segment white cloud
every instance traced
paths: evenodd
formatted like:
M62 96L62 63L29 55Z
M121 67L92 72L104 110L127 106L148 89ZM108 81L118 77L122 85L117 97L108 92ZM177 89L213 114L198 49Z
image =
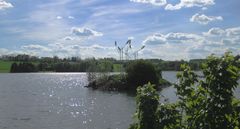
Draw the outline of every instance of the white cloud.
M185 42L189 43L187 42L192 42L196 41L198 42L202 41L202 37L198 35L189 33L169 33L166 35L166 39L167 39L169 43L180 43Z
M135 37L132 36L128 37L128 40L133 40L134 38Z
M12 50L4 48L0 48L0 56L7 55L11 55L24 54L32 54L25 51L17 50Z
M36 44L29 44L31 45L26 45L21 47L22 49L32 51L38 51L45 52L49 52L52 50L50 48Z
M228 39L230 38L226 38L221 40L222 44L227 45L233 46L238 45L240 45L240 38L236 38L232 39L233 38Z
M72 37L68 36L63 39L69 41L74 40L74 38Z
M10 8L12 8L14 6L10 3L5 1L0 0L0 10Z
M227 38L240 38L240 27L229 28L225 29L217 28L218 27L209 29L209 31L207 32L203 32L203 35L208 36L221 36Z
M207 10L209 8L205 7L202 7L202 10Z
M113 47L103 46L98 44L88 45L83 45L77 44L73 45L58 43L54 43L52 44L48 44L48 46L45 46L52 49L52 53L51 51L50 55L56 55L60 57L78 56L82 58L94 57L96 58L111 57L116 57L117 52L115 52L115 48Z
M156 34L149 36L143 41L144 45L156 45L165 44L167 40L166 41L165 35L159 34Z
M205 7L210 5L214 5L215 4L214 0L181 0L180 3L179 3L175 5L169 4L164 8L167 10L178 10L182 8L198 7Z
M133 14L142 12L142 10L141 9L133 8L130 6L128 7L120 5L115 6L111 5L113 6L102 6L96 7L93 9L94 13L93 12L92 17L98 17L107 16L116 15L114 16L118 15L116 16L122 15ZM117 12L116 9L116 8L118 8Z
M95 31L89 28L79 28L73 27L72 30L72 34L76 35L74 36L85 37L90 37L103 36L103 33Z
M72 16L68 16L68 19L74 19L76 18Z
M192 22L196 22L200 24L205 25L209 23L210 22L217 21L221 21L224 19L220 16L207 16L203 14L199 14L197 13L191 17L190 20Z
M240 27L236 27L234 28L230 28L226 29L226 32L227 36L239 36L240 38Z
M139 56L142 57L147 58L151 57L164 59L167 60L191 59L194 58L204 58L209 55L213 53L219 55L223 54L227 51L231 51L235 54L239 54L240 50L240 27L229 28L225 29L215 27L210 29L206 32L201 33L203 34L183 33L173 33L163 34L157 33L146 37L146 38L142 43L147 46L146 47Z
M220 28L211 28L211 30L210 28L208 32L204 32L203 35L208 36L220 36L224 34L225 34L225 30L224 30Z
M62 16L58 16L55 18L61 20L63 17Z
M132 2L141 3L150 4L158 6L162 6L166 4L167 3L166 0L129 0Z
M156 34L149 36L143 41L143 44L148 45L156 45L165 44L170 43L168 44L177 43L181 43L202 42L203 40L204 39L200 36L195 34L185 33L169 33L165 35L157 33Z
M5 55L6 53L6 56L9 52L9 50L4 48L0 48L0 55Z
M75 45L71 46L71 48L76 49L86 50L97 51L99 50L103 52L107 52L103 50L114 50L115 48L114 47L104 46L97 44L92 44L94 45L87 46Z

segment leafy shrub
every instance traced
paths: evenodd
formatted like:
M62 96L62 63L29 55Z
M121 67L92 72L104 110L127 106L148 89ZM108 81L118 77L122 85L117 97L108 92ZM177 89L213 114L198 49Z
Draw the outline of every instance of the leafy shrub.
M229 53L226 53L223 57L209 56L206 61L203 65L203 69L204 79L199 79L198 75L194 73L188 65L182 65L181 68L183 71L176 76L179 80L179 84L175 85L179 99L179 101L174 104L158 104L158 109L156 112L156 104L154 102L159 100L158 95L154 94L157 92L149 85L138 90L137 105L137 115L138 121L130 126L131 129L144 129L148 126L149 129L239 129L240 125L240 101L234 97L234 90L238 85L238 81L240 77L240 60ZM155 126L149 127L149 123ZM147 116L152 114L152 117ZM142 124L136 124L138 123L144 123Z
M159 102L159 96L155 89L154 90L154 86L149 83L150 84L147 84L143 87L139 87L137 90L137 114L136 112L138 122L134 124L132 124L130 128L134 129L155 129L157 126L157 110Z
M127 80L130 85L134 88L141 86L148 83L149 81L152 84L157 84L159 83L159 79L157 71L154 66L154 65L148 62L141 60L136 60L138 61L134 61L129 64L126 69L127 76Z
M180 120L181 122L181 117L179 109L177 108L178 104L160 104L158 110L157 114L158 118L157 119L158 123L157 127L159 127L156 129L181 129Z
M142 87L138 87L137 92L136 103L137 101L137 108L136 115L137 121L134 123L130 125L129 129L155 129L172 128L176 129L180 127L180 114L178 109L177 108L177 104L169 104L163 105L165 104L159 104L159 96L154 86L149 83Z

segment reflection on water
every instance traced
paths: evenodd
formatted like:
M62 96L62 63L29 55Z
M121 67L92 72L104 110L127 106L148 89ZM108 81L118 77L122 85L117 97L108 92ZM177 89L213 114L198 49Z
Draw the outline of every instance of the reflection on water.
M32 74L0 74L0 128L12 129L16 128L25 129L117 129L125 129L132 121L132 115L135 111L135 102L134 97L114 92L108 92L94 91L90 89L84 88L87 83L85 74L60 74L56 73L52 74L46 73L36 73Z
M34 73L26 74L0 74L0 129L44 129L126 129L132 121L132 115L135 111L135 100L134 96L123 93L113 92L103 92L84 88L87 82L86 74L82 73ZM176 101L177 97L175 94L175 89L172 87L167 87L160 94L166 97L171 102ZM176 82L175 72L164 72L163 77L172 82ZM239 93L239 88L235 91ZM164 101L164 97L160 100Z

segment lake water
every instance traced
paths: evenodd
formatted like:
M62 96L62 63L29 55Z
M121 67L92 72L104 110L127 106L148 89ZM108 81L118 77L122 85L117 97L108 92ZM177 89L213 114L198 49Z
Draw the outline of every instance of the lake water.
M84 88L87 83L86 73L20 73L18 74L0 74L0 129L127 129L132 121L132 116L136 108L134 96L123 93L113 92L105 92ZM176 101L175 89L172 87L167 87L159 94L166 97L171 102ZM163 77L172 82L176 82L176 72L163 72ZM236 89L236 96L239 97L240 89Z

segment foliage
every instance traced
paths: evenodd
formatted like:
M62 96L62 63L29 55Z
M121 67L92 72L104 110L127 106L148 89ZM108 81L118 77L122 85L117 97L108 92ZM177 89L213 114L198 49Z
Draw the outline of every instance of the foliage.
M159 85L162 86L170 86L172 84L170 82L162 78L160 78L159 81Z
M174 86L177 90L177 94L179 97L179 101L174 104L162 104L158 105L157 117L152 117L156 120L151 119L151 121L156 121L158 122L157 126L152 127L151 129L239 129L240 125L240 101L234 97L233 91L238 85L237 81L239 80L240 76L240 62L239 58L235 57L230 53L226 53L223 57L217 57L213 55L209 56L204 64L202 68L204 76L204 79L199 79L198 75L194 73L188 65L182 65L181 67L183 71L178 74L177 77L179 79L179 83ZM140 104L138 104L137 115L138 116L143 112L152 112L153 107L155 110L156 105L148 105L148 108L141 108ZM144 96L144 94L151 94L155 92L147 89L145 93L138 92L138 96ZM144 121L141 123L146 123L148 117L144 118L138 117L138 121ZM131 126L132 129L138 129L139 125L133 123ZM140 102L149 101L149 98L139 97L145 99ZM145 111L138 112L139 108ZM137 102L139 103L138 97Z
M91 82L98 80L101 82L104 82L108 80L109 72L111 72L113 69L113 65L110 61L104 60L100 62L98 62L95 60L88 60L87 73L88 81Z
M37 72L38 70L36 66L32 63L27 63L23 62L25 63L18 63L20 64L14 63L12 64L10 72L13 73L17 73L32 72Z
M90 81L89 82L88 86L85 87L90 87L94 89L98 89L106 91L126 91L128 88L128 86L126 82L126 78L125 75L121 74L115 74L106 76L102 76L100 73L100 77L98 73L98 77L96 77L97 79ZM92 75L97 75L93 73L92 73Z
M165 128L166 129L171 128L180 129L180 117L181 119L179 112L177 108L177 104L159 104L159 96L154 86L149 83L142 87L138 87L137 91L137 95L136 99L137 103L137 110L135 116L137 119L136 123L131 124L129 129L161 129Z
M169 82L161 78L161 71L160 69L156 69L154 65L151 63L147 62L143 60L137 60L139 61L134 61L129 64L127 64L127 70L126 68L127 73L122 73L118 75L111 75L108 71L113 68L111 62L107 61L99 63L97 62L91 64L89 68L94 68L94 70L92 71L101 71L99 72L91 72L91 71L87 72L89 84L85 87L91 87L95 89L110 90L126 91L135 92L137 87L148 83L148 82L158 85L154 88L159 89L163 87L161 86L169 86L170 84Z
M97 80L97 73L96 72L98 68L97 69L97 64L95 60L93 60L86 63L88 64L87 67L87 77L89 82L95 82L93 81Z
M139 87L137 90L137 107L138 107L137 111L136 115L137 114L138 121L137 124L137 129L153 129L157 127L157 110L159 102L159 96L155 89L154 90L154 86L149 83L150 84L147 84L143 87Z
M158 84L159 80L159 77L157 72L160 72L158 71L157 71L152 63L144 61L145 60L136 60L138 61L134 61L129 64L126 69L127 76L127 80L129 84L130 84L135 88L139 86L141 86L148 83L149 82L153 84Z
M233 90L238 86L237 82L239 78L239 60L235 60L234 55L233 57L230 53L226 53L223 57L219 58L212 55L213 56L208 57L207 61L203 65L203 72L205 79L203 80L199 80L196 74L192 72L190 68L185 65L182 67L184 71L177 76L180 80L179 85L176 85L177 91L178 96L179 94L181 108L183 109L186 115L186 124L188 128L195 128L204 129L208 128L215 129L220 129L222 128L227 129L231 129L239 126L239 121L237 120L240 112L235 110L236 106L232 104L234 99Z
M100 62L108 62L112 64L111 68L109 72L113 71L115 72L119 72L125 70L127 64L131 62L126 60L122 61L117 60L113 58L106 58L100 59L90 58L84 59L84 60L78 57L62 58L56 57L58 56L48 57L38 57L24 54L20 54L18 55L4 55L0 56L0 72L10 72L10 68L12 63L15 62L30 62L38 65L38 70L41 71L46 71L67 72L86 72L88 69L88 64L93 61L98 63L96 64L98 65L102 63ZM195 70L199 70L200 66L200 64L205 61L201 59L197 59L191 60L189 62L181 60L179 61L164 61L160 59L144 59L144 61L146 61L150 62L155 65L157 70L168 70L179 70L181 64L185 63L189 64L191 68ZM61 68L63 69L58 69Z
M181 129L180 120L181 122L181 116L178 109L177 108L178 105L176 104L160 104L158 110L157 114L158 118L157 117L158 125L158 129Z

